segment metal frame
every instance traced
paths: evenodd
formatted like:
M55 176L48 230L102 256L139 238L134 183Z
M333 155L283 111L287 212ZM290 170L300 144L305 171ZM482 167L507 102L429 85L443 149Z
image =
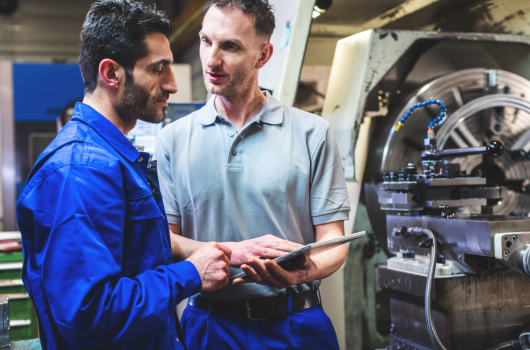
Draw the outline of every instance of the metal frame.
M14 133L13 78L12 62L0 62L0 166L1 196L3 212L3 230L9 231L13 231L17 230L16 215L16 175L15 162Z
M354 154L360 126L365 114L367 97L377 85L415 42L421 39L427 39L447 41L492 42L516 43L530 45L530 37L519 35L472 33L433 32L373 29L340 40L337 44L322 114L332 124L332 128L336 137L342 160L346 178L355 180Z
M290 106L294 104L295 97L297 90L308 40L312 21L311 15L315 4L315 0L300 0L292 24L291 35L285 56L286 58L282 67L282 71L278 87L273 93L276 98L282 102Z

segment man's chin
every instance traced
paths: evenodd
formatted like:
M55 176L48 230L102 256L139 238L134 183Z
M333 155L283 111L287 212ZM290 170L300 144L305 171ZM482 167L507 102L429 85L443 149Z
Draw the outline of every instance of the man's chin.
M138 118L138 119L148 123L157 124L159 124L163 122L166 117L166 115L165 110L161 116L142 116Z
M221 95L222 96L225 89L224 90L224 86L217 85L209 82L206 82L206 87L207 91L211 94L217 95Z

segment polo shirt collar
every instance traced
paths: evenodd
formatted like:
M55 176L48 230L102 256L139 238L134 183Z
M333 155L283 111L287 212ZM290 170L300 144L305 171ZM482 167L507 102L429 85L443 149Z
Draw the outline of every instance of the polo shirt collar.
M270 94L267 90L265 93L267 99L265 104L262 110L258 115L260 121L266 124L279 125L283 124L283 107L282 103L270 95Z
M126 159L131 162L133 162L141 155L127 138L114 124L90 106L83 103L79 102L76 103L74 112L72 117L72 121L76 120L85 123L95 130L106 142Z
M216 95L213 95L208 101L205 106L200 109L199 111L199 115L198 119L199 123L206 126L206 125L210 125L214 123L218 115L216 108L214 103Z
M254 119L258 122L262 122L266 124L279 125L283 124L283 111L281 102L271 96L267 90L265 93L266 99L265 105ZM198 122L204 126L214 124L218 115L214 102L217 95L213 95L203 108L199 111Z

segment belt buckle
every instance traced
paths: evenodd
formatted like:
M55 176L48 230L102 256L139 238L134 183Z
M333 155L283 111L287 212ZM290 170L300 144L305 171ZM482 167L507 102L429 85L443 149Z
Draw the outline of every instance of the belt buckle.
M252 318L250 304L248 300L244 302L246 303L245 304L246 316L247 320L251 322L256 321L264 320L268 318L267 317L263 318L255 319L257 318Z

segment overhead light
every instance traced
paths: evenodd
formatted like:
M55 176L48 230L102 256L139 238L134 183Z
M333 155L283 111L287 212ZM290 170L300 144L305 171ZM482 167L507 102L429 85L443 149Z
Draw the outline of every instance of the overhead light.
M312 17L313 19L316 18L326 11L327 10L321 9L317 6L314 6L313 13L312 12Z
M312 18L315 18L319 16L330 8L332 4L332 0L316 0L312 15Z

